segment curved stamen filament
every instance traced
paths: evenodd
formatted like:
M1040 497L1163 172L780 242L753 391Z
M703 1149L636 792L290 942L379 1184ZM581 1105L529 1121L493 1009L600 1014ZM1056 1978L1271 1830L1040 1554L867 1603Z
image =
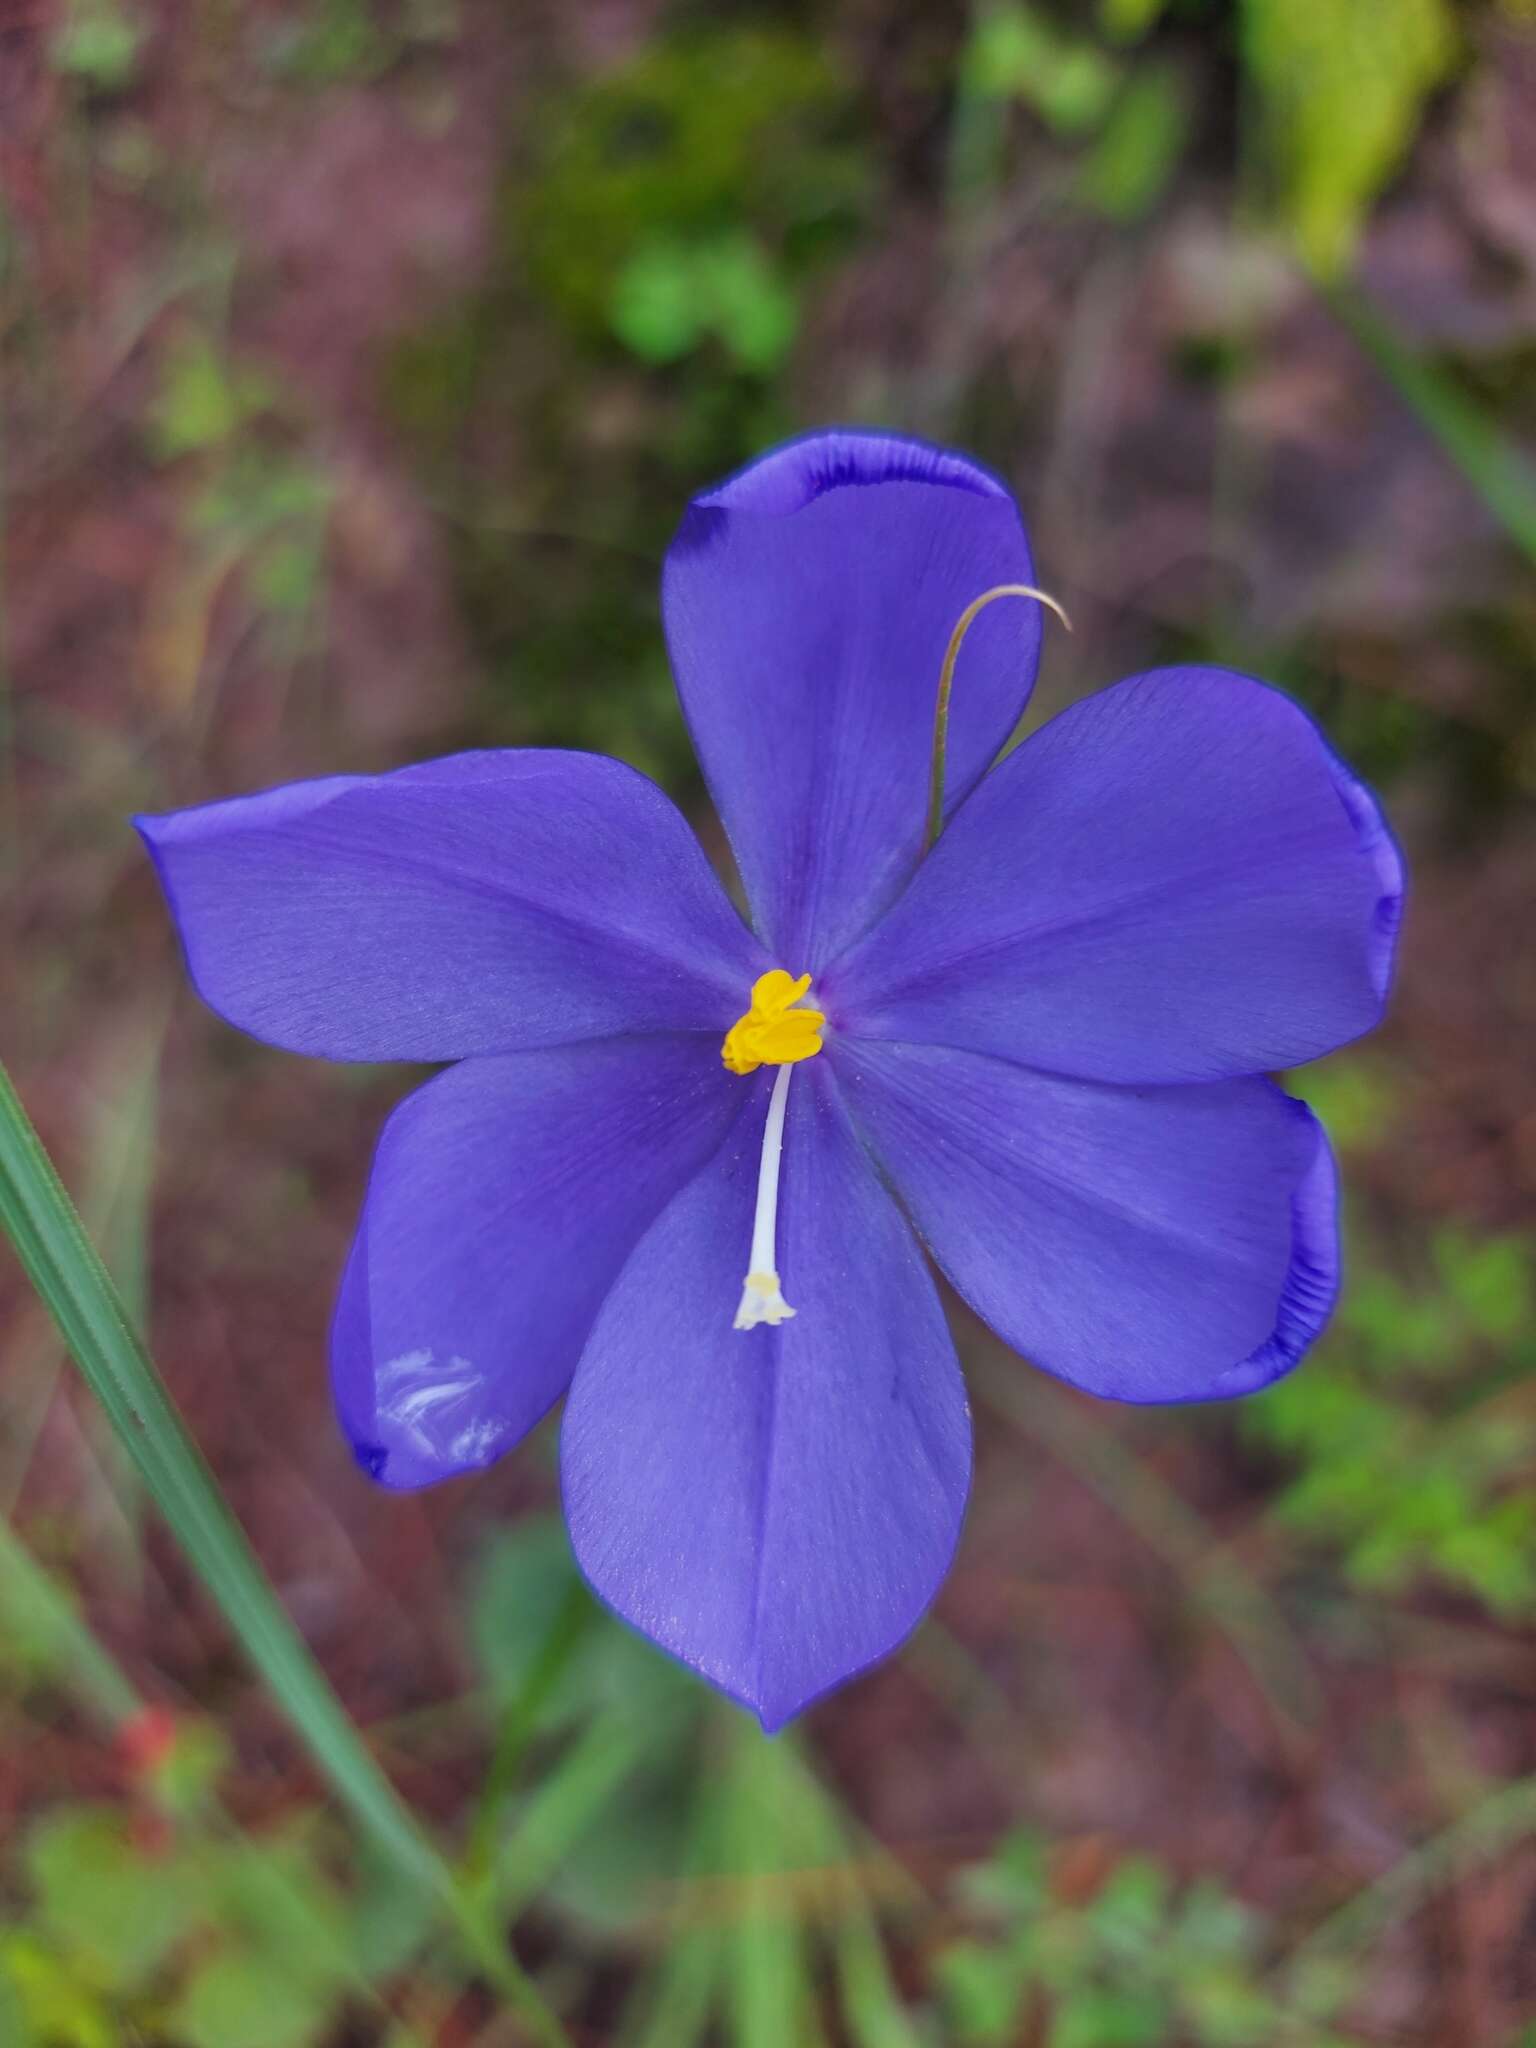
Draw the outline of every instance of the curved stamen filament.
M764 1132L748 1271L733 1328L745 1331L765 1322L775 1326L797 1313L783 1298L775 1265L775 1248L779 1185L787 1093L794 1066L790 1064L779 1065L770 1098Z
M960 649L972 623L987 606L1004 596L1031 599L1054 611L1068 631L1072 630L1070 619L1059 602L1040 589L1020 584L1003 584L986 590L965 608L953 629L941 668L936 706L931 765L929 806L925 848L932 848L943 827L943 798L949 714L955 667Z

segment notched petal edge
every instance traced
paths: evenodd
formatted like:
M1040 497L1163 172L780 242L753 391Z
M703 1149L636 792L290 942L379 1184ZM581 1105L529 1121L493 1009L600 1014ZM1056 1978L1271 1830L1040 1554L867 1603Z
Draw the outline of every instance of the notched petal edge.
M1292 1255L1278 1305L1275 1328L1266 1343L1226 1374L1208 1399L1238 1398L1264 1389L1292 1370L1322 1333L1336 1305L1342 1276L1337 1208L1339 1185L1336 1163L1325 1130L1308 1104L1277 1087L1276 1091L1314 1131L1315 1153L1292 1194Z
M1361 851L1373 867L1380 887L1370 938L1370 972L1372 985L1384 1011L1394 979L1397 943L1401 928L1406 895L1406 870L1401 851L1376 798L1366 785L1358 781L1320 735L1339 798L1355 829Z
M730 515L790 518L834 490L897 483L933 484L1012 504L1012 494L1001 479L968 458L927 441L865 429L850 428L815 432L784 444L692 501L674 545L685 551L707 545Z

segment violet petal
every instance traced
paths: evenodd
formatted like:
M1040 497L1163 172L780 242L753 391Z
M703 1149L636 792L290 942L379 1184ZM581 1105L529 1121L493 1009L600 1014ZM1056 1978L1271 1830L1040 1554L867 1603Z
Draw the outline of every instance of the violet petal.
M1372 797L1334 757L1311 721L1283 694L1227 671L1187 667L1143 675L1074 705L1027 740L976 791L885 921L818 983L818 996L845 1034L951 1045L1109 1082L1183 1082L1280 1069L1323 1055L1378 1022L1388 990L1403 893L1402 863Z
M464 754L375 777L330 777L136 822L152 853L180 928L190 972L203 998L232 1024L290 1050L349 1060L442 1060L631 1031L728 1028L754 975L768 963L732 908L685 821L659 788L630 768L593 754L530 750Z
M837 1047L836 1070L844 1097L920 1234L957 1290L1006 1343L1049 1372L1099 1396L1137 1403L1218 1399L1253 1391L1289 1371L1326 1323L1339 1283L1335 1175L1327 1139L1306 1105L1259 1077L1193 1086L1127 1088L1044 1074L998 1059L946 1048L870 1043Z
M596 1591L634 1626L745 1704L771 1729L896 1646L919 1620L947 1571L960 1529L969 1476L969 1426L963 1385L936 1292L917 1244L874 1175L819 1059L798 1070L788 1100L778 1266L795 1318L774 1329L732 1330L749 1242L768 1074L761 1075L717 1158L679 1194L639 1246L607 1299L579 1365L562 1426L565 1507L578 1559Z
M720 1072L717 1043L703 1035L610 1040L466 1061L407 1096L384 1127L332 1328L333 1385L341 1422L366 1470L389 1487L416 1487L488 1463L516 1443L565 1389L604 1296L636 1242L675 1193L716 1151L741 1103Z
M788 444L692 503L669 554L663 578L663 614L683 708L765 943L789 972L814 971L869 924L909 877L923 846L935 701L944 651L962 610L992 585L1034 580L1018 509L1000 481L958 455L891 435L832 430ZM958 662L948 743L947 806L952 809L979 778L1015 724L1032 686L1042 625L1037 604L1011 600L992 605L975 621Z

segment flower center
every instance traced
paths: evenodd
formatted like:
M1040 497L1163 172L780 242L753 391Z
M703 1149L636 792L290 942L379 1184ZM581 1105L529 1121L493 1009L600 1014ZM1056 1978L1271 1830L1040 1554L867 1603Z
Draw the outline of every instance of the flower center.
M824 1014L814 1009L795 1007L810 989L810 974L802 974L797 980L780 968L760 976L751 989L751 1006L733 1026L723 1041L722 1059L729 1072L748 1075L764 1064L788 1066L810 1057L822 1050L821 1028L825 1022Z
M745 1076L765 1064L778 1066L765 1122L749 1266L733 1326L747 1331L761 1323L778 1324L797 1313L784 1299L775 1265L777 1206L787 1095L793 1065L820 1052L825 1015L814 1009L797 1007L810 989L809 973L796 978L777 968L759 978L752 987L750 1009L729 1029L722 1047L722 1060L730 1072Z

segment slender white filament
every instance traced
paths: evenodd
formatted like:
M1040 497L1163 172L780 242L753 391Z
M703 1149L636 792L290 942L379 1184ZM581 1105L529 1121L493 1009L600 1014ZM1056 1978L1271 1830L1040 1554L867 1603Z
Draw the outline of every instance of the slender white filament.
M787 1096L793 1065L784 1063L777 1070L766 1119L759 1170L756 1205L748 1271L734 1323L736 1330L748 1330L764 1322L776 1325L795 1315L795 1310L784 1301L775 1264L775 1251L779 1185Z

